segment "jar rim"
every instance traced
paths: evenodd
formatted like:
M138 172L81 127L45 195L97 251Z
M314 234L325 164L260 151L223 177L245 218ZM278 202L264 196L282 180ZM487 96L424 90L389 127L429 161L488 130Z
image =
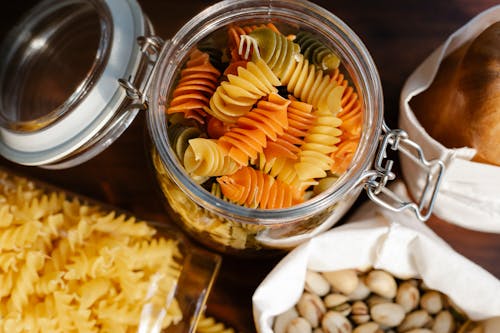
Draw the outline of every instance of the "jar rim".
M149 92L150 98L150 111L147 116L148 128L155 147L168 175L190 198L205 208L225 217L247 223L272 224L304 219L315 214L343 197L360 183L366 170L370 167L376 151L383 120L383 100L381 82L373 59L360 39L341 19L325 9L306 0L251 0L243 2L236 0L225 0L205 9L185 24L165 45L158 59L158 66ZM300 204L288 208L276 209L266 209L250 208L227 202L213 195L192 180L179 162L168 141L167 130L164 107L178 68L194 45L215 30L230 23L247 20L250 16L269 21L275 19L298 22L321 33L334 45L341 55L342 61L347 61L349 69L364 103L364 114L363 129L360 143L350 168L338 180L333 187Z
M0 114L4 117L0 123L0 154L11 161L26 165L37 165L52 168L63 168L70 167L90 159L110 145L125 130L137 113L137 110L127 110L126 93L117 80L121 78L135 77L143 60L136 38L149 32L148 24L136 0L44 0L31 9L26 15L7 36L3 44L0 71L1 82L8 74L6 68L13 67L29 79L30 75L49 79L50 75L41 60L59 52L65 47L63 42L69 38L87 16L72 15L71 9L87 11L91 18L96 17L98 21L92 28L99 30L100 36L91 36L99 39L94 60L87 73L82 74L82 80L72 92L62 98L62 103L39 117L34 116L28 121L22 121L17 114L25 111L20 109L27 89L20 79L15 77L11 81L17 83L14 92L20 96L14 97L12 103L3 104L4 94L9 90L1 83L0 88ZM72 64L79 56L79 52L68 52L70 59L61 59L61 63ZM32 66L39 66L44 71L38 76ZM18 51L20 60L15 59ZM9 112L14 115L6 117ZM65 31L66 27L72 31Z

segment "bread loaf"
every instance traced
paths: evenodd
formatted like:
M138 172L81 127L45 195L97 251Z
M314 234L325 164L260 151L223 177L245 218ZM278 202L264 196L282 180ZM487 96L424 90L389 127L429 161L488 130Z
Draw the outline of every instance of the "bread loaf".
M461 47L444 59L432 84L427 90L412 99L411 106L422 125L433 138L450 148L467 147L475 148L477 153L474 159L481 162L500 165L500 22L496 22L481 33L477 38Z

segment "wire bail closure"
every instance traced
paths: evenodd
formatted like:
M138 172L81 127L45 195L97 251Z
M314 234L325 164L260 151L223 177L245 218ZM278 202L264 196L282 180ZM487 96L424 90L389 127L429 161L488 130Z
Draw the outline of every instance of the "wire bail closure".
M133 101L133 106L138 107L142 110L146 110L148 107L147 95L143 93L149 89L158 57L165 43L163 39L157 36L139 36L136 41L140 47L140 50L146 58L147 71L142 89L142 91L134 85L132 76L126 79L122 78L118 78L118 83L126 92L127 97Z
M403 130L399 129L391 130L384 122L383 127L383 133L380 138L381 142L374 162L375 170L371 170L366 173L367 180L365 184L365 189L370 199L379 205L392 211L399 212L409 209L412 210L420 221L425 222L431 215L445 168L444 164L441 160L437 159L429 161L424 157L424 153L419 145L408 138L408 134ZM396 176L392 169L395 161L388 159L388 149L402 153L409 157L412 161L421 167L426 171L425 185L421 195L417 202L410 201L402 199L399 195L387 187L388 182L394 180Z

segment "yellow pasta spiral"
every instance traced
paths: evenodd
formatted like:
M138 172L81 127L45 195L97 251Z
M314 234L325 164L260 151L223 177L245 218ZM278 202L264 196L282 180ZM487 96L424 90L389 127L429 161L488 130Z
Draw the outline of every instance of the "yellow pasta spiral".
M196 329L196 333L235 333L235 330L233 328L229 328L225 326L222 322L218 322L215 318L202 315L198 322Z
M336 144L340 141L339 137L342 133L339 127L343 121L333 115L328 108L319 107L321 108L312 113L316 116L315 124L308 132L304 139L305 143L301 147L301 151L299 154L299 161L295 164L295 168L300 179L304 180L314 178L322 178L326 176L326 171L330 170L334 162L330 154L337 149ZM337 103L340 105L340 95L337 93L338 99ZM330 104L336 104L332 100Z
M258 59L255 61L248 62L246 68L242 67L237 67L238 75L228 74L228 81L222 82L210 99L210 108L204 108L207 112L216 118L225 122L234 123L240 117L246 114L258 100L272 92L277 92L276 86L282 85L279 80L262 59Z
M201 177L206 177L219 176L235 172L239 167L237 163L227 155L217 143L215 139L196 138L189 140L189 145L184 154L184 167L189 174Z
M28 296L34 293L34 284L39 278L38 270L42 269L45 259L44 253L32 251L27 253L26 259L26 263L21 270L15 280L11 295L9 302L13 309L21 312L24 305L28 304Z

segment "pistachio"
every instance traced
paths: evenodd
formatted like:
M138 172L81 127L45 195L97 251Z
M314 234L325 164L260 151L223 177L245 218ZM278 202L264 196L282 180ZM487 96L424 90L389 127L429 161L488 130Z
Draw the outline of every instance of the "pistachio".
M418 328L424 328L424 326L428 323L431 318L427 312L428 311L422 310L416 310L406 315L406 316L402 322L398 327L398 331L401 332L406 332L406 331Z
M365 315L369 313L369 310L367 304L362 301L357 301L352 304L352 314L355 315Z
M274 332L275 333L286 333L286 330L291 320L298 317L298 312L294 309L296 308L292 308L276 317L273 328Z
M310 323L313 328L318 327L320 321L323 315L327 311L320 297L319 296L308 292L304 292L297 304L297 308L300 315L306 319Z
M474 322L473 322L470 320L468 320L462 325L458 331L458 333L483 333L484 331L482 324Z
M435 317L434 322L432 326L432 330L436 333L450 333L454 332L455 328L454 318L453 318L452 314L448 311L440 311Z
M332 308L331 310L341 313L344 316L349 316L352 310L352 306L348 303L344 303L342 304Z
M368 322L366 323L365 323L356 327L353 331L353 333L381 333L383 332L378 324L374 322Z
M397 291L396 298L396 303L400 304L405 310L405 312L410 312L418 306L420 299L420 294L418 289L412 279L411 281L402 282Z
M377 304L390 303L392 303L391 300L377 295L372 295L367 299L367 303L370 308Z
M391 299L395 297L397 292L397 284L395 278L387 272L380 270L373 270L367 274L365 281L367 287L373 292L383 297Z
M436 291L431 290L423 294L420 300L420 306L431 314L435 314L441 311L443 307L443 305L442 298L440 293Z
M324 333L324 332L321 328L317 327L319 328L315 328L313 331L313 333Z
M359 279L355 270L351 269L346 269L342 270L328 272L324 272L323 275L330 284L334 290L338 291L346 295L352 293L356 288L358 284Z
M399 325L403 320L405 316L404 309L399 304L393 303L383 303L381 304L377 304L372 307L370 311L371 318L376 322L382 325L389 327L394 327Z
M361 324L369 322L371 318L369 314L364 314L366 315L351 315L350 317L351 321L358 325Z
M320 273L308 270L306 274L305 283L305 290L315 294L319 296L325 296L330 290L330 285L328 282Z
M325 333L352 333L352 326L348 319L340 313L335 311L328 311L324 316L322 320L322 328Z
M417 329L413 329L405 332L406 333L433 333L433 331L429 329L423 328L415 328Z
M335 294L330 294L324 297L324 303L327 308L331 308L342 304L347 302L348 301L348 297L344 295L337 293L333 293Z
M309 322L305 319L301 317L298 317L291 320L287 328L286 333L312 333L312 328Z
M366 299L370 294L371 292L369 288L365 285L364 278L360 278L357 286L355 290L346 296L353 301Z

